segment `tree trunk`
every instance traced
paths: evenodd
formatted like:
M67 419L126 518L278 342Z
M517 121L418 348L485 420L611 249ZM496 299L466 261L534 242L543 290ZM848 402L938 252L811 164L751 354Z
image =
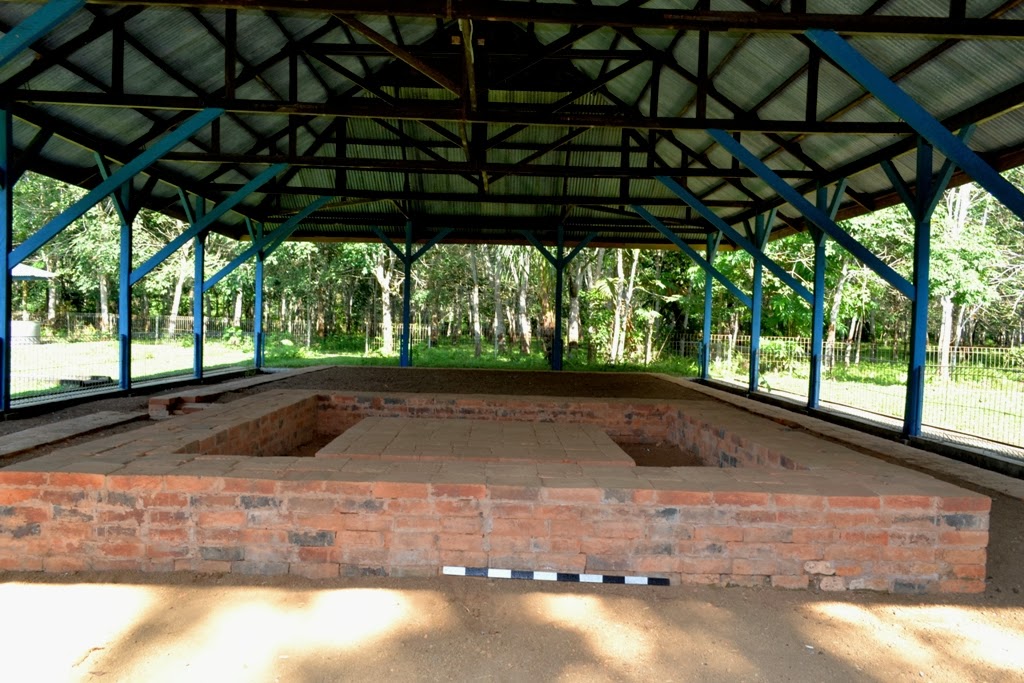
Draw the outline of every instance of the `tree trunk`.
M391 305L391 288L396 257L388 249L386 254L381 252L374 267L373 272L381 290L381 327L382 343L381 352L385 355L391 355L394 351L394 344L393 325Z
M844 353L844 365L849 368L851 361L851 356L853 341L857 332L859 324L859 320L858 316L854 316L851 321L850 327L848 331Z
M494 247L493 261L488 257L489 249L484 251L491 275L494 307L493 322L494 349L496 354L504 352L506 341L506 330L502 303L501 288L501 247Z
M644 349L644 358L645 365L649 365L652 359L652 348L655 324L659 313L661 298L655 295L654 300L653 314L648 316L647 327ZM656 279L660 280L662 274L663 260L663 251L658 251L656 258Z
M470 253L470 260L472 284L472 288L470 300L470 310L471 324L473 329L474 343L474 357L480 357L482 353L482 339L481 324L479 306L479 291L478 270L477 251L475 245L470 245L469 249Z
M618 362L622 362L624 358L624 354L628 333L632 326L632 301L635 289L636 276L641 252L637 249L632 250L633 259L627 284L625 289L623 301L622 314L623 319L619 341L619 347L617 353L617 358Z
M53 323L56 318L56 311L58 295L58 283L57 278L50 278L47 282L47 316L46 318L48 323ZM47 269L54 273L58 269L58 265L56 259L46 258Z
M585 270L581 265L577 265L568 279L569 297L569 306L567 338L569 356L571 357L579 345L581 320L580 313L580 292Z
M613 323L611 341L609 352L609 361L614 364L618 359L619 340L622 333L622 311L623 296L625 288L625 280L622 251L621 249L616 249L616 285L614 297Z
M839 318L844 287L855 271L850 269L848 262L844 262L840 277L832 294L832 300L828 316L828 324L825 348L822 355L824 368L829 369L834 366L835 358L836 329Z
M185 279L189 270L188 266L186 249L179 250L178 275L175 282L172 298L168 328L168 336L174 339L176 332L176 325L182 298Z
M521 355L529 355L531 348L531 339L532 333L527 312L527 301L530 267L530 255L528 249L523 249L521 253L520 268L518 275L517 310L520 351Z
M109 280L106 273L100 273L98 277L99 295L99 328L102 332L106 332L109 327Z
M232 326L236 328L241 327L242 310L243 302L243 294L241 288L236 291L232 321Z
M939 296L941 314L938 344L939 357L938 361L938 372L940 380L950 380L950 351L953 339L953 294L949 292ZM958 244L967 220L967 214L971 204L971 184L965 184L953 191L948 199L949 213L951 220L947 237L948 243L954 245Z

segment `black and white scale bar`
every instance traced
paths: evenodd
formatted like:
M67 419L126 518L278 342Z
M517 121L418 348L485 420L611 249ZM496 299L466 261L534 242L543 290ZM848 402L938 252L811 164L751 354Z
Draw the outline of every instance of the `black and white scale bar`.
M510 579L566 582L662 586L670 586L668 578L634 576L615 576L556 572L473 567L443 566L442 575Z

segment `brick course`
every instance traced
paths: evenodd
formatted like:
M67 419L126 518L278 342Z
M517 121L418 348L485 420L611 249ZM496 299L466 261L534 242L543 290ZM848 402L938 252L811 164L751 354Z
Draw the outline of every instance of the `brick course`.
M367 394L319 396L314 392L273 391L143 428L130 440L121 435L69 448L0 471L0 569L53 572L98 569L294 574L316 578L359 575L437 575L442 564L657 575L686 583L904 592L977 592L984 589L989 499L708 400L666 401L543 398L503 400L495 397ZM618 441L671 441L690 445L711 468L663 468L445 462L395 463L341 459L282 457L317 431L331 435L367 416L424 416L598 424Z

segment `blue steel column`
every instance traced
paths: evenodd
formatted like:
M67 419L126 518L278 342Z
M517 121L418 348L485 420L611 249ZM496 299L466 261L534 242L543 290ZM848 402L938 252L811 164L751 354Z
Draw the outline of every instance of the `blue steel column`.
M193 238L194 246L194 269L193 318L193 339L194 349L193 374L196 379L202 379L204 370L203 366L204 334L204 300L203 287L205 276L204 262L205 258L205 234L200 234ZM196 221L200 220L205 210L205 200L201 197L197 199L195 215Z
M131 349L132 345L131 314L132 289L131 280L132 254L132 232L134 208L126 205L126 213L121 218L119 278L118 326L119 348L119 388L128 391L131 387ZM126 192L126 198L130 201L134 200Z
M12 166L13 156L12 117L8 110L0 110L0 177L0 231L0 252L3 256L3 267L0 279L0 412L5 412L10 408L11 392L11 344L12 284L11 275L12 267L8 265L8 255L13 245L13 183Z
M555 327L552 345L552 351L551 366L552 370L559 371L563 369L563 343L562 334L563 324L562 315L565 261L564 254L564 227L560 224L557 233L557 252L555 262L556 280L555 303Z
M920 137L918 141L916 199L913 213L915 221L913 272L914 297L912 301L911 340L903 431L904 436L912 437L920 435L923 417L928 314L931 222L932 189L931 184L933 151L931 145Z
M704 307L703 334L699 352L700 378L706 380L710 378L710 352L713 278L710 272L706 270L705 275ZM707 237L705 258L709 266L713 264L721 232L715 235L709 233Z
M810 226L810 230L814 244L814 280L812 310L812 327L808 397L808 408L815 409L819 407L820 399L824 321L825 275L827 263L825 246L827 237L823 231Z
M412 249L412 223L407 221L405 235L405 256L402 260L404 276L403 285L402 332L400 346L400 367L408 367L412 365L410 352L411 298L412 278L411 273L413 260Z
M254 365L257 370L262 369L264 362L264 329L263 310L264 304L263 300L264 294L264 264L265 256L262 248L256 252L255 269L254 325ZM263 222L259 222L256 227L256 233L258 242L262 243L264 238Z
M763 268L759 260L754 259L754 264L751 315L751 335L748 391L753 392L758 391L759 381L759 357L762 317L763 290L762 292ZM758 215L755 220L754 242L759 249L763 250L766 246L768 233L771 227L767 222L764 215Z

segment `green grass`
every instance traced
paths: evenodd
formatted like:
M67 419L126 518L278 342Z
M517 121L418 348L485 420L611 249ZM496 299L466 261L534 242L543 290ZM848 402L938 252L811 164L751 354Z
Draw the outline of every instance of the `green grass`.
M111 340L67 343L47 343L35 345L17 345L12 347L12 398L23 398L67 391L60 386L60 379L106 377L115 383L119 373L118 344ZM193 346L174 342L134 342L132 349L133 380L191 374L193 362ZM249 367L253 362L252 350L244 347L209 341L204 345L204 369L235 366Z

